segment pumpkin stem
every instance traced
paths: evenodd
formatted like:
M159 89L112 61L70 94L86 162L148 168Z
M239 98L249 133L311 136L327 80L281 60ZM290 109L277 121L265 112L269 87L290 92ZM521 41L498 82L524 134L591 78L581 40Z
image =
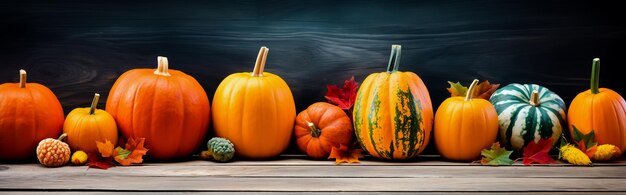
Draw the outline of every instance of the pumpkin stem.
M267 47L263 46L260 49L253 71L251 75L251 76L258 77L263 76L263 73L266 62L266 60L268 53L269 49Z
M25 70L21 69L20 68L19 74L20 72L20 76L19 87L21 88L25 88L26 86L26 82L27 74Z
M531 95L529 103L530 103L530 105L534 106L538 106L540 105L539 98L539 94L537 90L533 90Z
M600 59L598 58L594 58L593 61L591 79L591 85L590 89L592 94L596 94L600 93L599 88L599 81L600 63Z
M62 133L58 139L59 141L63 141L67 136L66 132L65 134L64 132L63 135Z
M100 94L96 93L95 92L94 98L93 98L89 112L90 115L93 115L95 112L97 108L96 109L100 96Z
M322 131L318 129L314 124L315 123L309 122L307 120L307 125L308 125L311 131L311 136L316 138L320 136L321 132Z
M392 47L389 61L388 63L387 72L393 72L398 70L401 54L401 45L392 45Z
M154 74L165 76L170 76L169 72L168 71L168 60L167 58L162 56L158 56L157 59L158 63L158 67L157 68L154 72Z
M469 88L467 92L466 91L466 95L465 100L467 101L472 99L473 97L474 92L475 88L476 84L477 86L478 80L479 79L474 79Z

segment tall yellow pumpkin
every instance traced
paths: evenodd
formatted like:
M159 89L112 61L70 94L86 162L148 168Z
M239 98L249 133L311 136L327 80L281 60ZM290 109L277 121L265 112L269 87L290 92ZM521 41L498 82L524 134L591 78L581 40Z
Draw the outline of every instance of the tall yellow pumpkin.
M401 51L401 45L393 45L387 71L369 75L363 82L358 91L353 113L354 125L356 136L363 149L376 158L387 159L407 159L418 155L428 144L433 124L433 113L431 101L428 90L421 79L415 73L398 71Z
M289 87L283 79L276 75L268 72L263 72L269 48L261 47L253 72L235 73L225 78L218 87L215 93L213 103L213 123L216 136L227 138L234 144L238 156L250 159L265 159L277 156L288 147L290 141L296 113L294 99Z

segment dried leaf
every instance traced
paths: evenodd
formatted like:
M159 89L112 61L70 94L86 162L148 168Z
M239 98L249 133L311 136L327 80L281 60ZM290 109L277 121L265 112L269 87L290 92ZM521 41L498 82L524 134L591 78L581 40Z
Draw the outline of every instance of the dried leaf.
M474 93L472 97L476 98L480 98L488 100L491 96L498 88L501 84L492 84L487 80L486 80L482 82L475 86ZM463 86L460 82L453 83L449 81L447 82L450 84L450 88L446 88L450 93L452 97L457 96L466 96L467 90L468 92L468 87Z
M553 138L547 139L541 139L536 143L533 141L528 144L524 149L523 156L523 165L531 165L532 163L545 164L551 164L557 161L551 157L548 153L553 147Z
M331 159L335 158L336 164L345 163L360 163L359 158L363 158L361 149L349 149L348 146L341 144L339 148L335 147L332 148L330 154L328 158Z
M103 169L105 170L116 165L113 164L113 158L111 157L103 157L98 153L88 153L88 168L94 168Z
M593 130L586 134L584 134L575 126L573 126L574 134L573 132L574 141L577 145L579 149L585 153L589 158L593 157L597 149L598 144L595 140L595 131Z
M489 100L492 94L497 90L500 85L501 84L489 84L491 83L487 80L484 81L475 86L476 90L475 88L473 96L475 98L480 98L484 99Z
M499 166L500 165L511 165L515 162L514 161L510 159L510 154L511 155L513 151L509 151L501 147L499 143L497 142L493 144L489 150L488 149L484 149L480 152L483 157L480 162L483 165Z
M89 153L88 156L89 163L88 164L88 168L92 168L107 169L110 167L114 166L113 161L113 156L115 155L114 146L109 140L105 140L105 142L102 142L96 141L96 145L98 149L99 153Z
M464 86L459 82L454 83L449 81L447 82L450 84L450 88L447 88L448 91L451 95L451 97L460 96L465 96L467 92L468 88Z
M115 150L116 155L115 156L115 160L119 163L124 166L128 166L132 164L140 164L143 162L143 158L142 158L147 152L149 150L143 147L145 140L145 138L140 138L136 139L130 138L126 144L125 148L117 147Z
M341 108L345 110L349 110L353 105L355 101L358 87L358 83L354 79L353 75L350 80L345 80L343 88L340 88L335 85L327 85L328 90L325 97L329 102L336 104Z
M103 142L96 141L96 143L98 150L102 157L112 157L114 152L114 146L109 140L105 140L104 144Z

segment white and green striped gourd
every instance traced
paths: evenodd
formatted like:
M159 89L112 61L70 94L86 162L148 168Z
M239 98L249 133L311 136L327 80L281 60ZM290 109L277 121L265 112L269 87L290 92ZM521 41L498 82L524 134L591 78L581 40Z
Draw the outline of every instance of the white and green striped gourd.
M534 84L521 84L513 83L499 89L490 97L490 102L495 106L498 115L500 139L503 145L508 148L520 151L531 141L537 141L542 138L553 138L553 143L556 143L563 129L563 125L567 125L566 121L565 106L564 102L558 95L544 87Z

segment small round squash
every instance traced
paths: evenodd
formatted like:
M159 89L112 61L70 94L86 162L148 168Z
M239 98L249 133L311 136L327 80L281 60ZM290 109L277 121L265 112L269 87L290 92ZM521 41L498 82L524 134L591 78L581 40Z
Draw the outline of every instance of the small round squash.
M526 145L532 141L536 142L543 138L544 139L552 138L557 141L561 135L563 127L566 125L565 103L558 95L544 87L534 84L521 84L513 83L499 89L491 96L490 101L494 106L498 114L500 137L503 145L514 150L521 151Z
M43 139L45 140L40 141L36 149L36 154L38 159L41 164L47 167L57 167L62 166L68 163L70 159L71 150L67 144L62 141L66 138L66 134L64 133L57 139L49 138Z
M77 151L81 150L87 153L91 153L98 152L98 149L96 145L96 141L102 142L109 141L114 145L117 145L118 135L118 130L115 121L112 116L105 111L97 108L97 106L100 95L96 93L91 104L91 107L87 108L77 108L73 110L67 115L63 130L67 135L68 143L73 151Z
M318 102L311 105L305 110L299 113L296 118L294 132L298 148L308 156L315 159L323 159L328 158L333 147L339 148L341 145L350 146L352 142L352 137L354 133L350 119L342 109L337 106L323 102Z
M457 161L471 161L480 159L482 149L488 149L496 140L498 132L498 116L494 107L489 101L482 99L473 99L472 95L478 80L475 79L470 86L465 97L451 97L446 99L439 107L435 115L435 129L434 131L435 143L440 154L447 159Z

